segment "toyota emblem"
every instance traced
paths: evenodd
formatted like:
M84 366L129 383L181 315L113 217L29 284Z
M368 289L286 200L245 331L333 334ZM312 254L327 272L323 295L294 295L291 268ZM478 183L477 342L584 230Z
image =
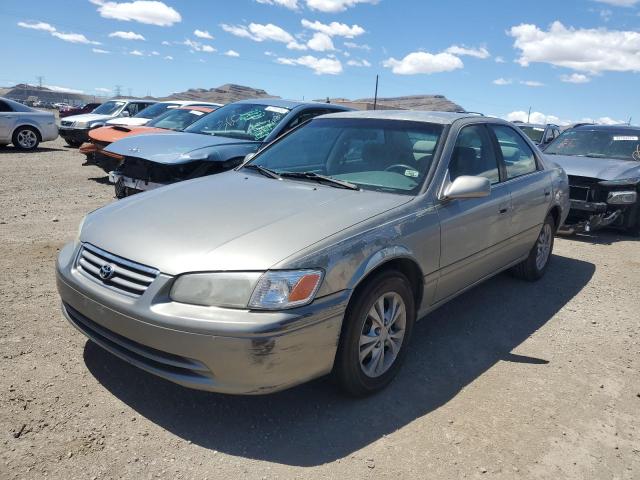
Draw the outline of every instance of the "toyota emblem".
M115 267L111 264L103 264L99 271L99 275L102 280L106 281L110 279L114 276L115 272Z

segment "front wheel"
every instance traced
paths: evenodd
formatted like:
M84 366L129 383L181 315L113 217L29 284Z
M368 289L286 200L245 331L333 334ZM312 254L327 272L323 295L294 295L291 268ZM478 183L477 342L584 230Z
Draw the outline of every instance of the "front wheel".
M535 281L540 279L546 271L553 249L554 243L555 221L552 215L548 215L545 220L535 244L530 251L528 256L524 261L512 268L513 274L517 277L529 281Z
M345 392L354 396L364 396L377 392L389 384L396 375L405 356L415 320L415 303L410 284L405 276L395 271L389 271L375 277L360 291L352 298L346 313L333 372L338 383Z
M12 138L12 142L15 147L20 150L26 151L30 151L36 149L40 141L39 134L34 128L30 127L19 127L14 133Z

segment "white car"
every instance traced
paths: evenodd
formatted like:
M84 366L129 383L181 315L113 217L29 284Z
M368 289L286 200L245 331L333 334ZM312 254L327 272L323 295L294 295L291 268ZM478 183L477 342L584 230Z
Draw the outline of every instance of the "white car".
M19 150L35 150L41 141L45 141L54 140L58 135L58 129L55 122L55 117L53 113L38 110L6 98L0 98L0 147L4 146L11 143Z
M137 99L116 99L105 102L92 112L87 114L74 115L61 119L59 129L60 136L64 138L68 145L77 147L88 140L88 132L92 129L104 126L108 120L121 117L133 117L143 110L157 102L153 100Z
M143 126L153 119L164 113L169 109L186 106L194 106L213 107L217 108L222 106L222 104L216 103L196 101L171 101L158 102L141 111L133 117L121 117L112 119L106 122L107 126L111 125L132 126Z

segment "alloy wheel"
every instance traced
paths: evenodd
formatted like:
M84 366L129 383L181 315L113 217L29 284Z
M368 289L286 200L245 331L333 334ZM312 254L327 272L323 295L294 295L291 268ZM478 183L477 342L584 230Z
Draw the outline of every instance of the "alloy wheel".
M537 242L536 263L536 268L541 271L545 266L547 262L550 255L553 234L551 226L547 223L545 223L542 229Z
M34 148L38 141L37 136L32 130L25 129L20 131L17 135L17 139L19 146L25 149L29 149Z

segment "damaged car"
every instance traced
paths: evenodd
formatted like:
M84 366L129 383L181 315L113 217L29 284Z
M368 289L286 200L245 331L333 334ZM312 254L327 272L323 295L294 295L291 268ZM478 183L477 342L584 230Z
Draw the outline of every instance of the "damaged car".
M163 114L149 122L144 126L107 126L94 129L89 132L89 141L84 143L80 147L80 152L86 155L87 161L82 165L96 165L103 169L107 174L117 168L122 163L119 159L102 154L102 150L110 144L123 138L135 135L155 133L168 133L172 131L182 131L196 121L215 110L217 106L189 106L170 109Z
M640 236L640 127L628 126L585 125L565 131L551 144L544 150L544 154L563 168L568 174L570 187L571 207L569 218L561 231L569 234L594 231L606 227L614 227L635 236Z
M314 117L324 114L350 110L339 105L301 102L275 99L258 99L235 102L222 107L186 128L183 133L155 134L125 138L106 147L102 152L121 162L119 168L109 174L110 181L115 184L116 197L121 198L136 193L180 181L222 172L238 166L248 154L254 153L261 147L268 144L286 132Z
M387 386L398 372L408 351L415 321L497 273L511 269L517 277L530 281L541 279L553 261L554 233L568 213L568 187L565 171L543 158L539 150L513 125L503 120L462 113L411 111L359 111L320 116L274 141L237 169L176 184L113 203L89 214L81 223L77 237L60 251L57 262L57 286L67 321L99 346L141 369L187 387L231 394L267 394L331 373L345 391L355 396L369 395Z

